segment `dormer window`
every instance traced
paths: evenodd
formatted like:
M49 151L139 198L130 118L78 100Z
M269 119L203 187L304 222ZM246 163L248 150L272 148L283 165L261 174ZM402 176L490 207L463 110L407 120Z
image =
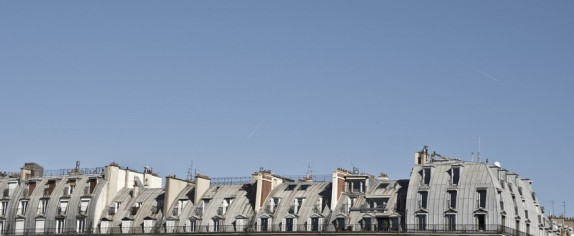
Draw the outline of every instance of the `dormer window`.
M89 198L82 198L80 201L80 206L79 213L82 214L86 214L87 212L90 200Z
M68 182L69 190L69 194L72 194L73 193L76 186L76 182L75 180L71 180Z
M378 187L380 189L384 189L388 187L389 185L389 183L380 183Z
M69 201L67 199L65 200L60 200L60 203L58 209L58 214L61 215L65 215L66 213Z
M428 192L426 191L420 191L419 194L419 204L418 204L420 209L427 209L428 196Z
M21 200L18 209L18 214L24 216L26 213L28 205L28 200Z
M385 209L387 205L389 199L387 198L374 198L372 199L368 199L369 208L373 210L383 212Z
M450 169L450 174L451 178L450 180L452 185L457 185L459 184L460 176L460 172L461 170L459 166L455 166Z
M303 185L301 185L298 190L303 190L301 191L307 190L308 187L309 189L310 185L306 184Z
M272 213L271 214L275 212L275 210L276 206L280 204L281 199L279 198L271 198L270 201L269 206L268 204L267 208L266 212L268 213Z
M367 191L366 186L366 179L358 179L354 178L352 179L347 179L345 184L348 191L346 192L355 193L364 193Z
M448 205L450 209L456 209L457 199L457 191L448 191L447 197Z
M186 205L187 205L188 201L187 199L181 199L179 200L178 200L176 208L174 210L174 216L178 216L182 212Z
M306 198L296 198L292 204L290 209L289 212L289 213L297 215L298 214L301 207L302 206L305 199Z
M0 205L0 216L5 216L6 214L6 210L8 207L8 202L6 201L2 201Z
M221 215L225 215L229 206L230 206L233 201L233 198L225 198L222 202L221 207L219 209L218 214Z
M295 189L297 185L295 184L291 184L287 186L285 190L288 191L293 191Z
M482 209L486 208L486 204L487 190L485 189L477 189L476 195L477 203L477 207Z
M423 176L422 175L423 179L423 184L428 186L430 184L431 174L431 168L429 167L425 167L422 172Z

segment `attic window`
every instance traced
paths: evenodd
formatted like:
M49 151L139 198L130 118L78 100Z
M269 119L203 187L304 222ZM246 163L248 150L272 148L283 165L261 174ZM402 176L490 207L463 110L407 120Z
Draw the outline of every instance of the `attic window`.
M450 171L451 177L451 184L456 185L458 185L460 177L460 167L456 166L458 167L452 167Z
M301 185L298 190L307 190L308 187L310 187L310 185Z
M431 169L430 167L426 167L425 169L424 167L422 174L423 172L423 183L424 185L428 185L430 184L431 174Z
M293 191L296 187L298 185L292 184L291 184L287 186L285 190L288 191Z
M388 187L389 185L389 183L383 183L379 184L378 188L380 189L384 189Z

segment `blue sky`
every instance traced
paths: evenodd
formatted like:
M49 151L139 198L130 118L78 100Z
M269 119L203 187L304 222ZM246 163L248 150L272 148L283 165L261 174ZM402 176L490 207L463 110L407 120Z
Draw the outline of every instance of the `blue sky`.
M72 168L78 159L84 167L104 166L113 161L134 169L148 165L163 175L185 176L191 160L200 172L212 176L247 176L262 167L284 175L304 175L310 160L315 174L327 174L337 167L350 169L354 166L373 174L388 173L392 179L407 178L413 163L414 152L426 145L444 155L469 160L471 152L477 152L480 137L482 158L501 162L503 167L534 180L534 188L542 202L549 210L554 199L556 213L562 213L561 202L567 201L567 215L574 215L574 185L564 183L571 179L574 121L574 29L574 2L567 1L250 1L1 1L0 9L0 170L17 171L24 162L36 162L48 169Z

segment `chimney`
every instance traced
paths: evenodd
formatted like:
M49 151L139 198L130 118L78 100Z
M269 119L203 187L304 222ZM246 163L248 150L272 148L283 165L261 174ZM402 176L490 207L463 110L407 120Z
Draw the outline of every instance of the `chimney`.
M138 196L139 190L139 186L138 186L136 181L134 179L134 182L132 192L132 198L136 198Z
M260 169L260 171L254 173L252 177L252 181L256 183L256 188L255 211L258 212L262 208L265 201L272 190L274 188L278 185L284 182L284 180L271 174L271 170L266 170Z
M198 204L198 203L203 195L205 194L210 187L210 179L208 176L200 174L197 174L195 177L195 189L194 204Z
M387 181L389 180L388 175L383 172L380 172L379 179L379 180L383 181Z
M338 202L339 198L341 195L345 190L345 176L350 174L350 172L346 170L339 168L333 172L332 179L332 183L331 204L331 210L335 209Z
M424 146L423 150L419 151L415 153L415 165L423 165L427 163L428 161L428 146Z
M172 205L177 203L177 198L182 191L189 185L193 183L190 182L185 180L178 179L174 176L167 176L166 179L165 195L164 202L164 208L163 212L168 212ZM193 199L191 199L192 201L193 203Z

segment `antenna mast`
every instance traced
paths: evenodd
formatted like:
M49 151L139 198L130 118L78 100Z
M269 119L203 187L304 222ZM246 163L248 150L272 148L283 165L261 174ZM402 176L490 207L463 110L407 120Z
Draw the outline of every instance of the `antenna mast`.
M312 170L311 161L308 161L308 166L306 175L309 177L312 176Z
M192 181L193 179L193 161L190 161L190 166L187 172L187 179L188 181Z
M563 208L563 218L567 217L566 216L565 212L566 214L566 202L564 202L566 201L562 202Z
M478 139L478 148L477 157L477 161L480 162L480 155L481 143L480 136Z

